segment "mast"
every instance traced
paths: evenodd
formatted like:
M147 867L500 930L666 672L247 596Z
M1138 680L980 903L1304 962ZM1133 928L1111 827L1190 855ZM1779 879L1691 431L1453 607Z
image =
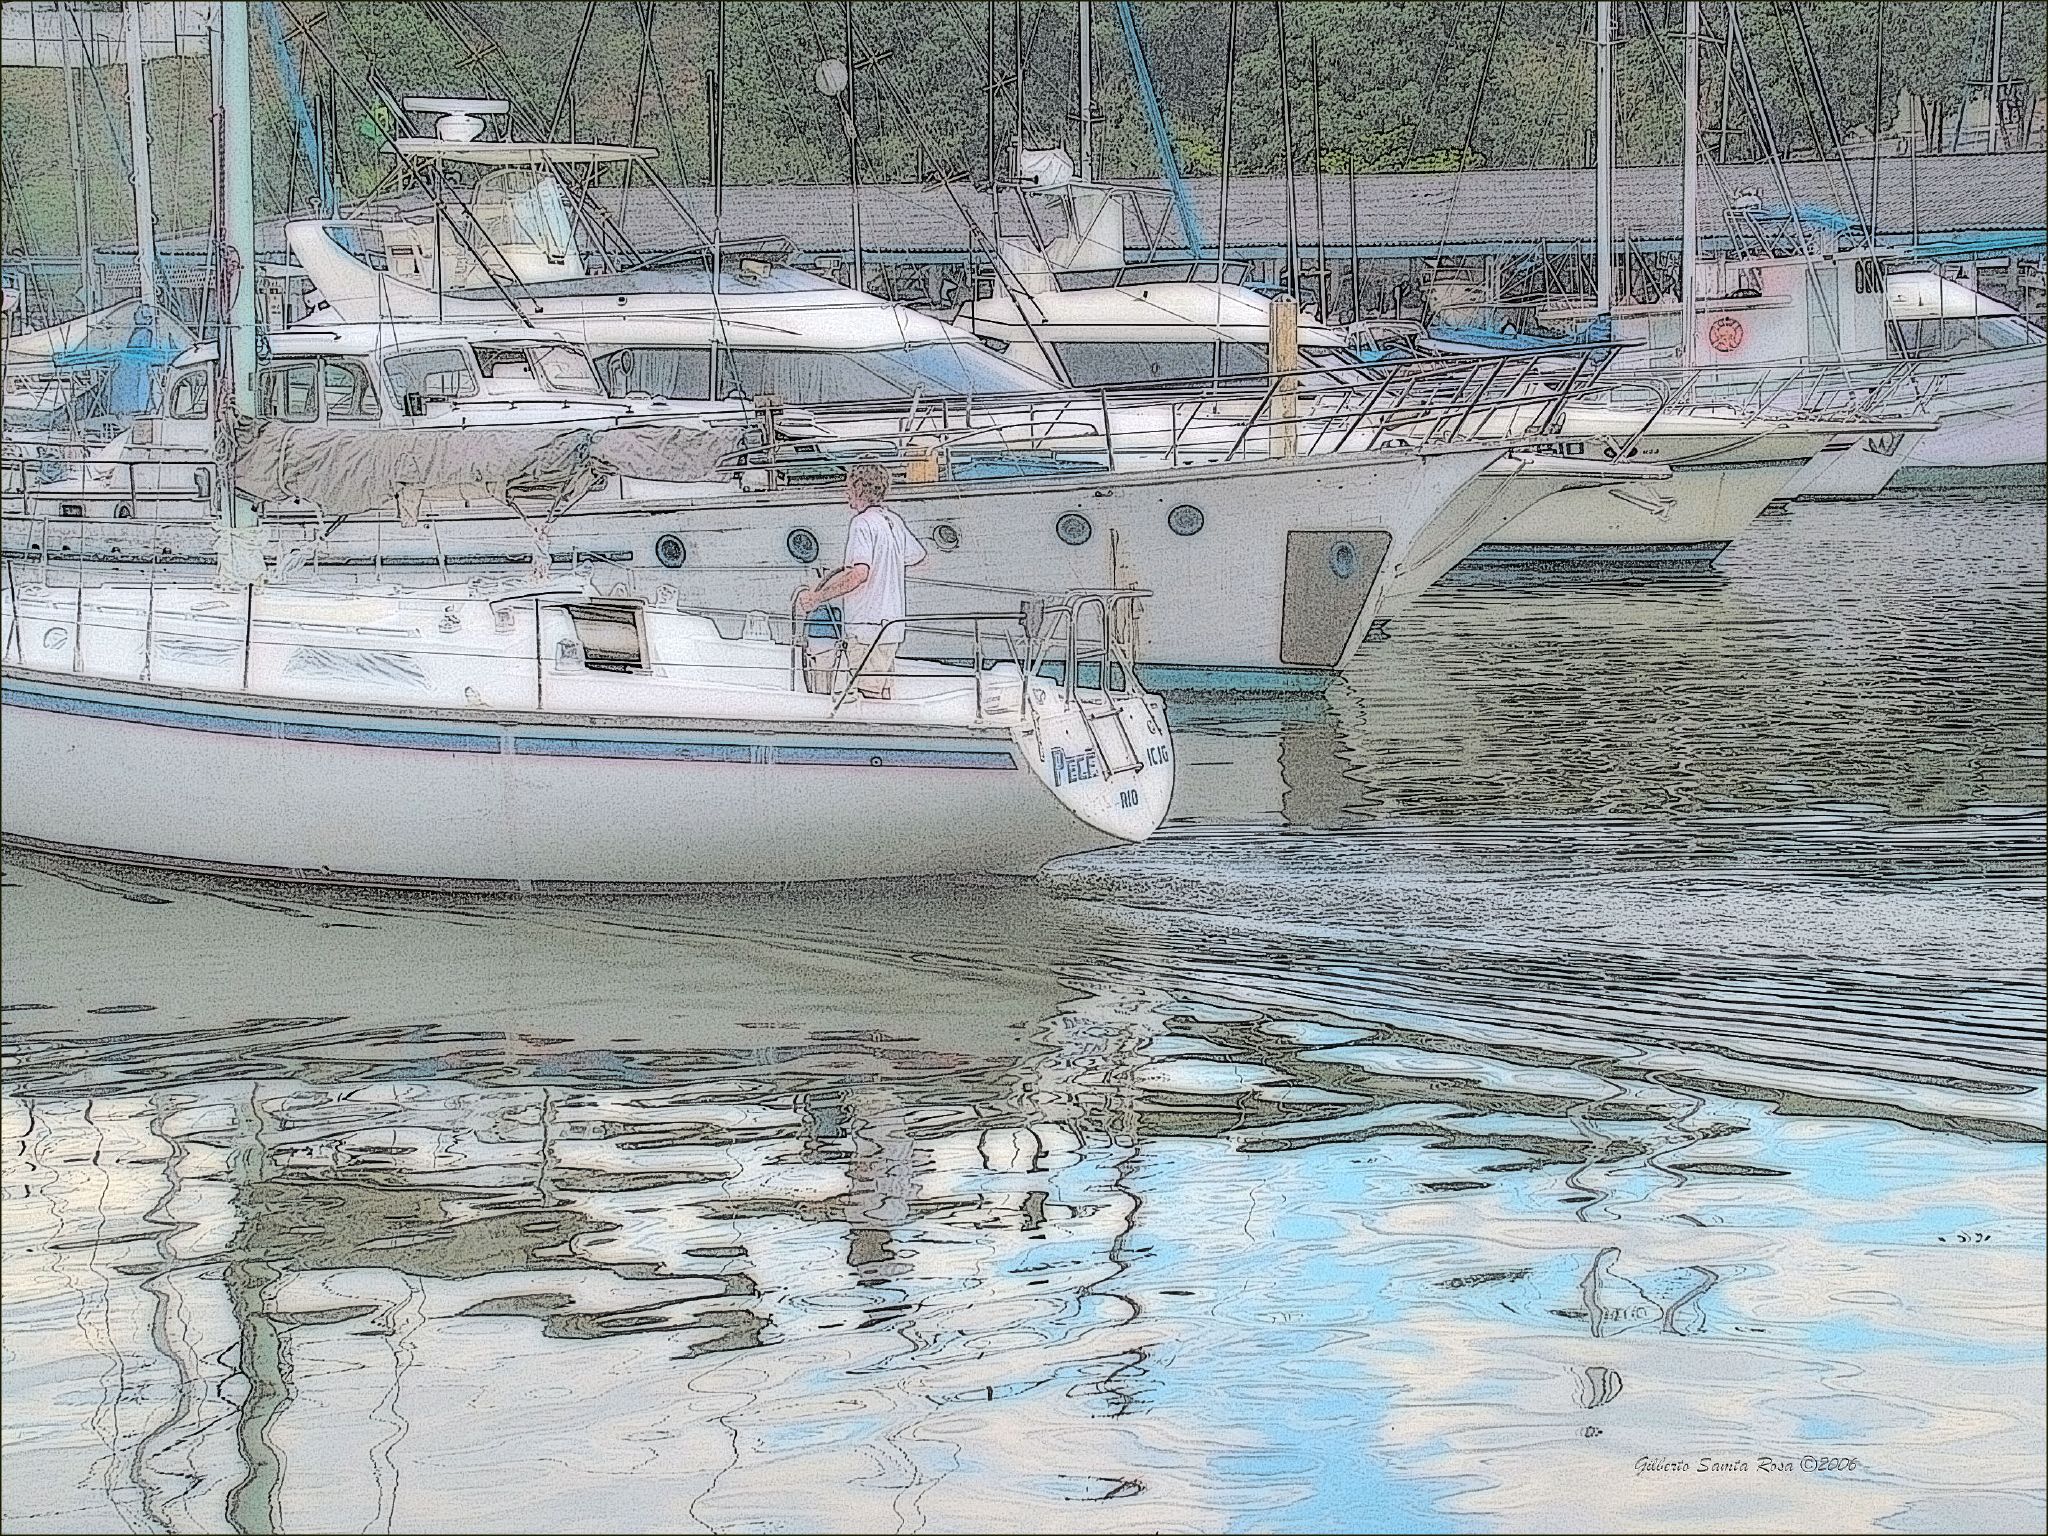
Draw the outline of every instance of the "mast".
M129 128L141 301L153 307L159 303L159 288L154 246L153 204L144 76L143 7L139 0L128 0L125 43L128 80Z
M1873 7L1875 30L1873 50L1871 170L1869 203L1870 213L1870 239L1873 244L1877 243L1880 230L1878 201L1881 179L1881 140L1884 133L1883 26L1884 9L1881 4Z
M1324 202L1322 116L1320 106L1320 38L1311 40L1311 64L1312 158L1318 265L1317 282L1317 309L1319 317L1328 305L1328 252Z
M852 8L852 0L842 0L843 44L846 56L845 127L848 143L848 165L850 196L850 215L854 288L865 291L865 282L860 199L859 127L857 89L857 70ZM723 39L724 9L723 4L719 8L721 33Z
M1989 75L1987 107L1987 131L1985 153L1996 152L2001 146L2002 133L2001 104L2001 73L2003 46L2001 0L1992 0L1991 9Z
M225 357L233 407L242 417L256 415L255 369L257 344L256 265L248 19L247 6L223 2L218 8L221 53L222 165L222 220L228 270L228 292L223 296Z
M1596 310L1602 316L1611 316L1614 300L1612 206L1613 190L1614 133L1612 83L1612 0L1595 0L1596 128L1595 153L1595 253Z
M1094 181L1094 166L1092 132L1093 100L1092 43L1092 8L1090 0L1079 0L1078 37L1078 95L1079 117L1078 144L1078 174L1081 183L1088 184Z
M1300 290L1298 212L1296 190L1295 148L1291 96L1290 60L1288 50L1284 0L1274 0L1281 114L1283 167L1286 181L1286 220L1288 293L1298 302Z
M68 138L71 160L74 219L79 251L79 299L83 309L89 313L99 307L92 265L92 249L88 212L88 193L84 157L78 118L74 56L68 41L63 48L63 78ZM67 5L60 5L60 13L79 41L80 57L85 53L83 34Z
M1700 129L1700 0L1686 0L1684 59L1684 107L1681 230L1681 338L1679 358L1681 366L1691 367L1696 344L1698 251L1696 210Z
M727 57L726 7L716 6L715 65L710 84L710 166L712 185L713 288L715 292L722 263L722 227L724 198L725 100Z

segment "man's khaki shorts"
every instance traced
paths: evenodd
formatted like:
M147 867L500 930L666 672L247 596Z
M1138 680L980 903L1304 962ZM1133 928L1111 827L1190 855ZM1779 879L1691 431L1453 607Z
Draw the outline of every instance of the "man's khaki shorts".
M846 664L850 669L859 669L854 688L865 697L886 698L891 696L891 683L897 652L904 637L904 623L899 621L887 624L849 624L845 626Z

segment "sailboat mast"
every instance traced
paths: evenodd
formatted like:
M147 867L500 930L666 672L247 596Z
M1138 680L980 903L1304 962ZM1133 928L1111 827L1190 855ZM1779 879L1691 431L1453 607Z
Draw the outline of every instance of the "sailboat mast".
M1078 140L1078 172L1081 183L1092 183L1094 179L1094 165L1092 136L1093 96L1092 45L1092 8L1090 0L1078 0L1078 99L1079 117Z
M140 290L142 301L153 307L159 302L158 275L154 249L153 204L146 101L143 37L143 7L139 0L130 0L127 6L125 49L128 78L128 111Z
M846 113L845 126L848 143L848 157L853 286L859 290L865 290L865 269L861 221L860 138L857 90L857 67L852 6L852 0L845 0L842 7L843 41L846 59Z
M1614 303L1612 204L1612 177L1614 154L1614 135L1612 81L1612 8L1610 0L1595 0L1596 127L1595 132L1595 274L1597 313L1610 317Z
M78 119L76 69L73 63L74 54L67 39L63 52L63 80L67 127L71 161L74 216L79 255L79 299L82 309L89 313L99 307L92 263L92 248L88 212L88 195L83 148ZM88 69L91 63L82 29L75 23L69 5L60 5L60 14L78 41L79 53Z
M1682 366L1691 367L1696 345L1698 248L1696 211L1700 128L1700 0L1685 0L1684 91L1681 234L1681 339L1679 359Z
M225 356L234 409L245 418L256 414L257 289L248 19L247 6L223 1L217 12L220 34L221 133L223 234L229 259L228 290L223 296Z
M2002 147L2001 88L2003 42L2001 0L1991 0L1989 73L1987 108L1987 130L1985 152L1994 152Z

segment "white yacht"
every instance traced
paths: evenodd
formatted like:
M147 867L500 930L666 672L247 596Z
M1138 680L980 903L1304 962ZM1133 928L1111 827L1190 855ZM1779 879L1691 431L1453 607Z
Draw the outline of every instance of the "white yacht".
M1614 336L1639 343L1620 356L1609 378L1635 377L1688 401L1716 401L1741 407L1868 415L1881 430L1842 435L1785 487L1782 497L1854 499L1877 495L1897 475L1907 483L1970 484L2040 473L2048 417L2048 337L2009 306L1936 271L1916 269L1897 251L1832 240L1825 227L1808 231L1818 250L1701 261L1691 351L1685 348L1683 310L1677 299L1615 307ZM1559 306L1540 312L1540 321L1567 331L1591 317L1583 307Z
M1678 404L1649 389L1630 394L1593 378L1608 348L1566 349L1546 360L1560 405L1553 443L1508 455L1457 494L1447 526L1480 531L1481 549L1411 562L1414 579L1381 611L1383 615L1458 563L1698 563L1715 559L1833 441L1910 431L1915 423L1872 424L1840 413L1767 411L1716 400ZM1071 233L1041 249L1013 241L1002 252L1006 281L986 284L960 305L954 322L1071 385L1261 376L1270 372L1275 305L1226 263L1121 264L1121 190L1072 185L1056 201ZM1298 358L1310 372L1304 390L1361 388L1370 377L1343 333L1305 317L1298 325ZM1503 362L1535 367L1540 354L1474 348Z

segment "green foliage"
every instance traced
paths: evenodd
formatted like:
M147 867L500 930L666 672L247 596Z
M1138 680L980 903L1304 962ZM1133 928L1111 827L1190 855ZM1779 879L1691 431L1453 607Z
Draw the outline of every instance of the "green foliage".
M1192 173L1221 168L1226 28L1237 18L1233 170L1267 172L1283 163L1282 79L1292 96L1296 163L1312 162L1311 69L1318 69L1325 170L1584 164L1591 131L1591 6L1571 0L1446 4L1388 0L1287 0L1288 60L1283 72L1273 5L1264 0L1146 0L1134 12L1178 154ZM718 67L718 11L710 4L598 0L566 100L562 86L587 10L575 0L462 0L458 3L288 0L284 14L302 78L346 196L359 198L394 185L385 136L399 128L388 99L422 92L509 94L524 112L521 130L654 145L657 175L697 185L709 178L709 80ZM1078 6L1070 0L856 0L860 156L869 181L986 176L991 89L998 145L1022 129L1032 143L1073 142ZM726 177L733 182L840 182L847 169L842 105L816 87L817 63L845 51L842 6L793 0L746 0L726 6ZM1983 0L1919 0L1884 5L1883 78L1875 71L1875 0L1806 0L1798 6L1841 130L1867 130L1875 114L1889 129L1901 89L1927 97L1947 123L1988 70L1990 5ZM0 108L7 250L66 251L75 245L61 73L8 68ZM1737 12L1769 120L1761 132L1738 81L1726 94L1728 155L1753 158L1767 137L1784 153L1811 153L1827 134L1783 0L1743 0ZM1623 161L1670 160L1677 145L1680 4L1631 0L1618 5L1619 150ZM151 66L154 166L164 233L203 229L211 186L204 63L172 59ZM1098 165L1109 177L1159 174L1113 3L1094 5ZM124 176L124 72L109 67L82 91L81 134L94 237L102 243L133 239ZM259 209L311 206L312 186L262 26L253 26ZM2043 6L2005 5L2004 74L2043 92ZM1725 6L1709 5L1702 92L1711 144L1722 113Z

